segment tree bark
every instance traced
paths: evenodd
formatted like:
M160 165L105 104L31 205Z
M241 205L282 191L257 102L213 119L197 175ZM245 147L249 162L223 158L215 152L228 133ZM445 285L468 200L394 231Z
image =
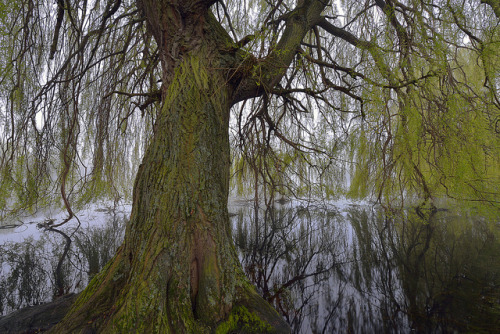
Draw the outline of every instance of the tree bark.
M193 2L199 9L173 7L168 1L143 1L142 5L150 27L160 47L163 67L163 106L159 109L152 140L146 152L135 181L132 213L123 244L114 258L101 273L94 278L75 303L63 321L52 329L54 333L90 331L117 333L194 333L211 332L228 317L234 306L240 305L279 331L288 332L289 328L276 311L257 295L243 275L232 240L227 207L229 187L230 150L228 134L232 87L226 80L226 55L220 53L225 36L205 7L203 16L203 2Z
M229 142L229 114L232 104L242 99L263 94L262 86L269 87L280 81L308 30L317 22L326 3L318 0L305 0L290 14L284 34L266 61L259 61L237 49L236 45L208 10L213 1L187 0L138 0L138 5L145 15L148 28L154 37L159 49L163 73L162 106L158 113L152 140L146 152L135 181L132 211L124 242L114 258L80 295L64 320L53 329L54 333L90 331L117 333L199 333L219 331L226 332L290 332L289 327L272 307L259 296L243 274L232 240L227 209L229 186L230 153ZM266 64L262 71L250 71L261 64ZM261 77L254 76L257 72L268 73Z

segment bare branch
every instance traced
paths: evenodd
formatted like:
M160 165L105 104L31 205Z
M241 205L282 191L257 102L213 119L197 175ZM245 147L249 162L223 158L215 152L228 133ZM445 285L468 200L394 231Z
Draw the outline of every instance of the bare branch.
M270 91L276 84L280 82L298 51L303 38L309 31L321 18L321 13L328 4L319 0L304 1L303 6L299 5L291 12L286 15L285 22L285 28L279 41L268 56L255 62L253 72L245 78L238 88L233 97L233 104L243 100L260 95L265 91Z

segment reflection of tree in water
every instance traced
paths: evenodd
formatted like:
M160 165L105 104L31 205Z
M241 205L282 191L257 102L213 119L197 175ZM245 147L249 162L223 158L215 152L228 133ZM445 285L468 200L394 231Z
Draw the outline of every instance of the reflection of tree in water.
M500 263L498 259L500 252L500 244L498 238L498 228L477 219L440 212L429 213L426 222L411 216L408 223L399 225L399 243L395 253L400 257L399 266L406 297L406 308L413 327L419 332L447 332L452 330L478 332L495 332L500 328Z
M297 332L330 333L360 333L375 332L404 333L408 332L437 333L458 331L493 332L500 327L500 274L498 228L482 220L447 212L424 212L406 211L403 216L385 214L380 210L363 207L350 207L345 215L326 210L298 208L256 210L242 209L235 219L235 240L246 272L266 299L273 303Z
M445 333L449 332L496 333L500 327L500 255L499 226L486 221L448 212L424 212L406 211L403 216L384 214L381 210L355 205L342 212L314 207L262 208L242 207L233 219L233 235L244 269L264 297L273 304L292 326L295 333ZM62 250L43 251L53 243L29 242L21 245L0 245L0 260L11 268L8 275L0 270L0 313L45 301L55 287L51 274L56 267L56 261L48 266L43 265L43 253L57 252ZM106 229L89 231L77 237L71 263L67 268L68 287L74 287L85 275L92 276L112 255L114 242L119 243L121 226L114 219Z
M300 329L306 319L310 322L316 322L314 315L318 314L318 294L329 286L331 274L337 263L344 258L343 238L339 235L340 227L330 221L335 216L331 212L310 210L303 208L275 209L271 208L261 209L254 209L242 208L235 220L235 242L240 254L240 258L246 273L256 285L265 299L272 303L296 330ZM326 306L324 310L333 315L337 297Z
M61 293L79 292L102 267L111 259L123 238L123 232L126 221L119 213L113 211L113 214L103 226L97 226L79 229L73 236L75 242L71 242L72 246L68 253L68 257L62 257L67 245L57 234L44 233L37 239L30 237L21 242L8 242L0 245L0 318L11 312L28 306L41 304L50 301L56 296ZM64 263L59 260L65 258ZM3 332L0 325L0 332Z

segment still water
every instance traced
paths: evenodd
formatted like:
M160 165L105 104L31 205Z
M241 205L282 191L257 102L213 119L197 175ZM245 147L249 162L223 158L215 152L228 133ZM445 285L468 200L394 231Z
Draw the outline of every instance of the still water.
M295 333L500 333L500 221L491 222L451 211L426 212L410 210L396 216L370 206L351 205L342 209L292 206L264 210L240 207L233 219L234 237L245 272L254 281L262 295L273 304L292 326Z
M410 209L400 214L389 214L378 208L366 205L319 206L289 203L275 207L257 208L250 202L234 202L230 207L233 236L244 270L263 296L280 312L296 333L500 333L500 222L498 217L490 221L454 211L423 212ZM2 230L0 241L0 316L28 305L49 301L54 291L54 272L64 244L58 235L43 233L33 228L34 224L26 223L15 230ZM113 255L123 236L123 230L129 211L128 207L120 211L95 208L80 216L82 225L88 224L87 228L65 231L74 238L68 260L63 267L65 292L79 292ZM25 232L30 236L24 239Z

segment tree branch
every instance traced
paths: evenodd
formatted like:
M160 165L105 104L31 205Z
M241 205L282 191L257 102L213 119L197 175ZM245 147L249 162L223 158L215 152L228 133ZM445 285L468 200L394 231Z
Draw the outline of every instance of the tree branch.
M360 49L368 51L372 57L380 71L389 82L389 85L393 86L397 85L392 78L393 76L390 70L388 65L384 61L384 57L380 53L380 49L375 43L367 41L362 40L358 38L349 32L332 24L324 18L318 22L318 26L322 28L327 32L331 34L344 40L354 46Z
M481 0L481 3L488 4L493 10L497 18L500 19L500 1L498 0Z
M62 22L64 17L64 4L63 0L58 0L57 5L58 3L58 9L56 25L55 27L53 40L50 51L49 58L49 59L53 59L57 49L58 40L61 26L62 26Z
M285 28L280 39L267 57L256 60L250 73L242 73L243 79L236 91L233 97L233 104L243 100L261 95L265 92L269 91L281 81L297 52L303 39L308 31L317 24L321 17L321 13L327 5L327 2L318 0L305 0L292 11L287 14L285 18Z

